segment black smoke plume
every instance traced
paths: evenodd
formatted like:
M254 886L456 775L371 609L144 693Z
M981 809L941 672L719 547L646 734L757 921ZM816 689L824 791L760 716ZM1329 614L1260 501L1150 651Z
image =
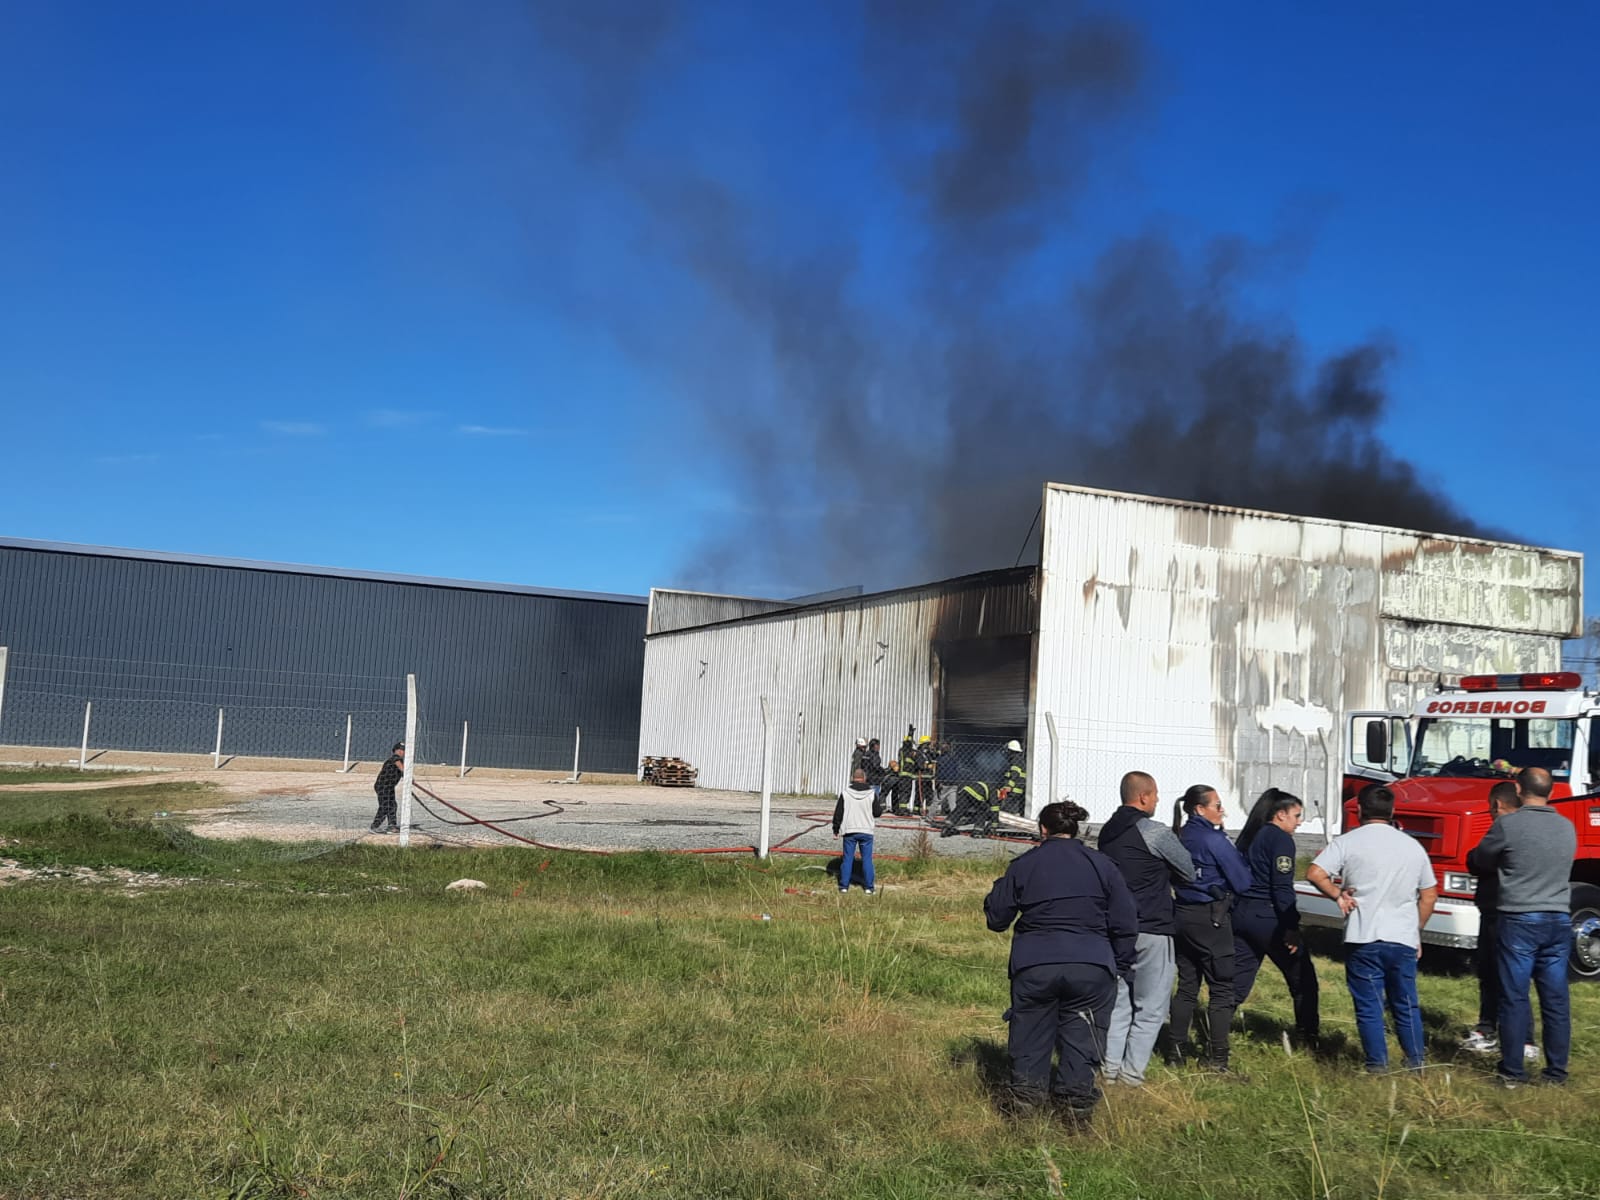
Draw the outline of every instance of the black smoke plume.
M667 139L628 137L622 114L648 121L660 88L689 89L730 9L652 4L632 23L627 4L535 4L542 56L583 94L565 93L579 147L636 206L635 245L673 287L659 308L620 316L590 294L588 313L614 323L620 340L663 376L737 500L683 574L695 586L800 590L849 582L888 586L1010 564L1019 555L1045 480L1444 532L1485 533L1379 437L1392 346L1378 339L1318 360L1288 322L1256 299L1294 269L1293 251L1219 237L1197 252L1156 228L1086 253L1073 231L1086 192L1109 185L1159 92L1159 67L1138 28L1105 12L1067 4L966 4L887 0L830 7L804 30L785 29L774 15L770 45L805 36L830 41L842 73L824 82L849 99L880 176L869 205L893 211L902 269L880 274L860 198L763 193L706 168L719 129L696 124Z

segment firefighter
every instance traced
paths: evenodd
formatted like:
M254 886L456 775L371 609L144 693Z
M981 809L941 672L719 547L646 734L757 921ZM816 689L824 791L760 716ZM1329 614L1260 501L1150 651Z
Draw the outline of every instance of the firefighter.
M913 755L915 786L914 809L920 815L926 815L931 811L935 777L939 752L929 735L921 735Z
M912 792L917 768L916 763L917 754L914 726L911 726L902 741L897 761L898 776L894 783L894 802L891 809L895 815L908 815L908 810L912 800Z
M1009 794L1008 787L1012 769L1008 756L1008 763L996 782L976 781L965 783L958 789L955 808L940 836L952 836L961 828L970 826L975 834L985 836L993 833L998 826L1004 798Z
M1026 762L1022 744L1014 739L1005 744L1006 763L997 792L997 811L1001 808L1020 815L1026 813Z
M970 826L979 834L992 832L998 817L998 801L990 784L982 780L962 784L958 790L954 810L947 819L940 837L955 836L962 828Z

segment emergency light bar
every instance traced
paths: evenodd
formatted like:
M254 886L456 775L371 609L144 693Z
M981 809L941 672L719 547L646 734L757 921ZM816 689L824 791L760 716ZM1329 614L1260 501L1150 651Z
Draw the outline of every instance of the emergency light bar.
M1495 691L1575 690L1582 686L1582 676L1574 672L1556 672L1550 673L1483 675L1465 676L1459 684L1463 690L1475 692Z

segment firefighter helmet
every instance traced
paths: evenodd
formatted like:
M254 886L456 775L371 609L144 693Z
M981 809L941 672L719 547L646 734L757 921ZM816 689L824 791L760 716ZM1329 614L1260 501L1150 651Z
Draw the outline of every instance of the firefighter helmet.
M1006 744L1005 749L1009 751L1018 752L1022 752L1022 747L1019 741L1013 739Z

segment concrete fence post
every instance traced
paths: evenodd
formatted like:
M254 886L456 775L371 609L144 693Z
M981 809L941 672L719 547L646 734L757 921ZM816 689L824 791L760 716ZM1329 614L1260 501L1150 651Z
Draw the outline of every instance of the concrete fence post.
M1058 782L1059 742L1057 727L1053 713L1045 712L1045 718L1050 748L1050 761L1046 792L1048 803L1055 804L1058 800Z
M399 811L400 826L399 841L401 848L408 848L411 823L413 781L417 750L415 743L417 720L417 687L415 674L406 674L406 698L405 755Z
M343 773L348 773L352 767L350 756L353 725L353 714L347 714L347 722L344 749Z
M460 764L458 778L464 778L466 769L469 723L464 720L460 757Z
M217 714L216 737L214 751L214 769L220 769L224 718L224 709L219 707Z
M762 729L762 766L761 807L757 857L764 860L769 857L771 814L771 760L772 732L770 707L767 699L764 695L760 700Z
M79 761L78 765L80 770L86 768L87 756L87 747L91 720L92 706L92 701L86 700Z

